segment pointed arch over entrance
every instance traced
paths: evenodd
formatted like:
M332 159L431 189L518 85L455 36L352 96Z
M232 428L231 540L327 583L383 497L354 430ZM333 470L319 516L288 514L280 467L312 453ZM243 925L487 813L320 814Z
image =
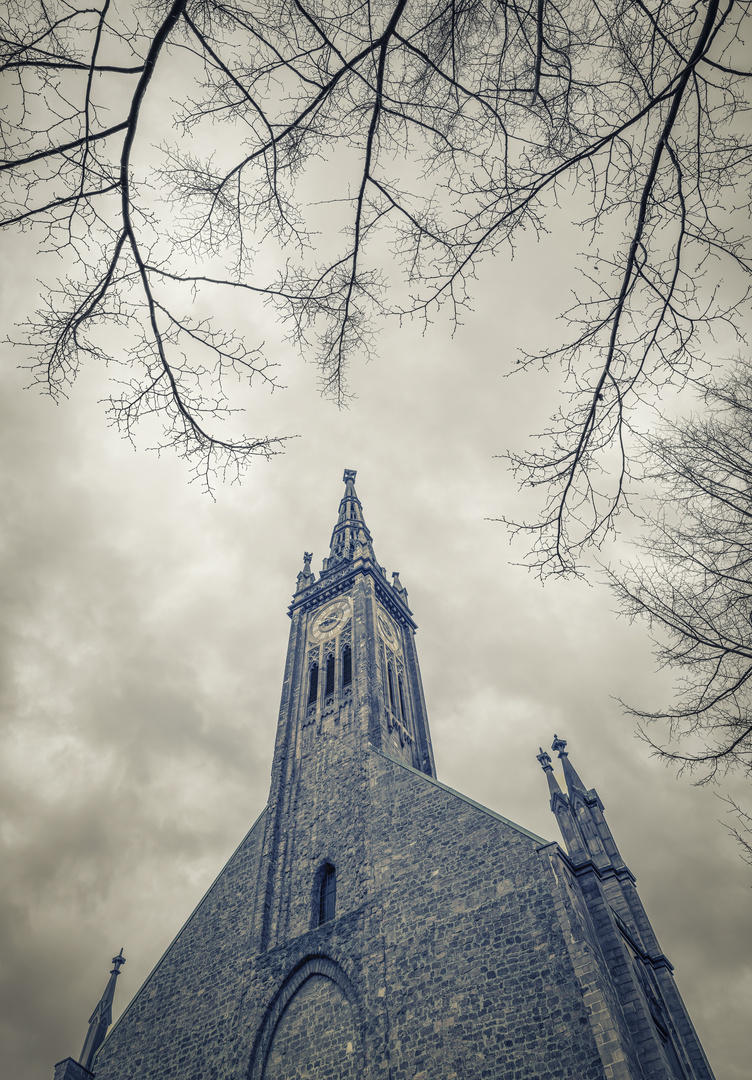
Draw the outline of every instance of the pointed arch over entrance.
M266 1011L254 1044L248 1071L248 1080L285 1080L312 1065L322 1069L327 1067L342 1080L360 1080L365 1074L365 1061L361 1036L362 1020L360 1003L354 986L342 968L327 956L319 955L305 958L287 977ZM313 1042L306 1033L315 1030L319 1033Z

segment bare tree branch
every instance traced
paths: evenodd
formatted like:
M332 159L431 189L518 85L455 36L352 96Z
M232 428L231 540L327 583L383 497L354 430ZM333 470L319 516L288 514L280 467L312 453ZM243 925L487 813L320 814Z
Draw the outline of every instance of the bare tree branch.
M630 706L630 712L642 721L642 734L654 752L681 771L690 770L704 784L731 769L752 776L752 370L748 361L739 361L732 372L703 389L701 414L669 424L644 440L647 476L658 488L652 504L647 504L645 534L639 542L641 560L623 571L610 570L608 577L624 613L631 619L644 618L654 631L659 665L676 670L680 676L675 704L658 711ZM664 723L668 738L657 739L651 726Z
M224 284L274 306L288 338L318 362L323 390L340 404L347 397L346 368L352 355L369 351L380 319L412 315L429 321L442 306L457 320L468 301L468 284L486 257L512 250L525 229L539 235L554 205L570 199L574 187L589 206L583 232L592 238L580 290L568 315L574 339L530 350L516 366L563 365L569 394L537 451L511 459L522 484L541 489L544 504L536 521L516 526L531 537L531 562L542 573L578 573L581 553L611 532L631 475L633 406L666 386L701 377L706 334L717 322L739 329L745 293L724 280L724 264L748 276L751 256L733 205L752 174L752 146L742 120L750 105L744 43L751 12L749 0L680 5L664 0L523 0L373 0L182 0L145 8L12 0L0 20L0 67L11 91L9 119L0 123L5 228L34 229L42 249L64 251L71 265L70 322L42 316L31 320L28 343L39 350L41 367L73 377L83 356L132 363L134 411L118 404L112 415L130 437L135 417L165 407L166 445L177 444L205 475L205 454L215 439L224 461L247 464L243 438L224 438L207 420L221 421L235 408L210 379L205 399L196 380L209 339L183 333L187 353L172 354L164 328L193 325L184 315L200 289ZM339 224L316 243L314 176L327 162ZM162 85L172 81L181 104L165 117L153 88L157 71ZM246 376L273 377L251 346L239 366ZM131 330L116 356L104 347L107 325ZM144 145L142 114L163 134L160 148ZM254 453L281 448L275 440L249 439ZM395 257L383 264L384 234Z

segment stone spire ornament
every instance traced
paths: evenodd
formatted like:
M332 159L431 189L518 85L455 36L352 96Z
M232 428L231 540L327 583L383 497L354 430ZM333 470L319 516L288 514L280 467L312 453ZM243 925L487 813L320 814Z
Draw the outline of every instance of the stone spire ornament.
M114 967L111 971L109 980L100 1000L94 1010L89 1020L89 1027L79 1060L85 1069L90 1069L97 1051L103 1042L108 1029L112 1022L112 1006L117 978L120 973L121 965L126 962L121 948L120 953L112 959Z
M408 595L406 588L401 583L398 571L392 571L392 586L401 597L405 603L407 603Z
M585 793L587 789L570 761L566 750L567 742L556 735L555 734L551 749L559 755L567 786L570 797L577 791Z
M549 787L549 791L552 801L552 809L554 809L553 800L559 797L564 800L564 796L553 772L552 760L549 754L540 747L540 752L536 757L545 773Z
M89 1026L79 1059L67 1058L55 1065L54 1080L89 1080L93 1075L92 1068L96 1054L104 1041L108 1030L112 1022L112 1007L117 979L121 967L126 961L121 947L120 953L112 959L113 965L107 985L89 1020Z
M371 535L364 520L362 505L356 493L354 483L357 474L356 470L345 469L342 481L346 484L345 492L339 504L338 517L331 536L329 557L325 559L322 572L330 571L341 564L353 562L356 557L369 558L376 564Z
M314 555L310 552L304 552L304 567L299 573L297 579L297 591L304 589L315 582L315 576L311 569L311 561Z

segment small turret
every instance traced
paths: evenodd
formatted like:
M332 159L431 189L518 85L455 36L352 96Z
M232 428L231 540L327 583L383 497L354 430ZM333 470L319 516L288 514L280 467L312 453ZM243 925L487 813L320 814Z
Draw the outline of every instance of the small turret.
M406 589L402 584L400 580L398 571L392 571L392 587L398 594L407 606L408 594Z
M104 1040L108 1029L112 1022L112 1006L117 978L120 973L120 966L125 963L122 947L119 953L112 961L114 966L110 973L110 978L101 998L91 1016L89 1022L89 1027L79 1060L85 1068L90 1069L97 1051Z
M570 857L576 864L590 860L600 867L612 866L620 869L625 866L604 816L602 803L595 789L587 789L569 758L566 741L555 734L551 749L558 754L567 787L567 796L562 792L554 776L550 756L542 750L537 757L547 775L551 797L551 809L555 814Z
M587 789L571 763L566 748L566 740L561 739L555 734L552 746L552 750L557 753L561 762L569 795L573 797L575 792L585 793Z
M537 758L547 778L550 796L550 807L556 818L569 855L576 861L588 860L588 852L569 798L564 794L553 772L552 760L549 754L541 747ZM555 737L552 749L556 750L562 741Z
M126 962L121 948L120 953L111 960L114 966L110 973L110 977L102 995L89 1020L89 1027L78 1062L69 1057L55 1065L54 1080L86 1080L93 1075L92 1068L95 1056L104 1041L108 1029L112 1022L112 1007L117 978L120 973L120 967Z
M314 555L309 552L304 552L304 568L298 573L297 580L297 587L296 592L300 592L315 582L315 575L311 569L311 561Z
M546 776L551 798L551 808L555 813L555 800L561 799L566 802L566 799L553 772L552 760L549 754L540 747L537 758Z

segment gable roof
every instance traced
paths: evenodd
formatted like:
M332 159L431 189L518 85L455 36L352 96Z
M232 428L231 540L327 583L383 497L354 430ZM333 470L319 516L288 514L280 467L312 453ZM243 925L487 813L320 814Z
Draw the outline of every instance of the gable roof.
M369 750L394 764L419 777L424 781L441 789L479 810L483 813L509 826L516 831L539 844L548 845L554 842L540 836L498 813L490 809L432 777L385 753L381 750L369 743Z

